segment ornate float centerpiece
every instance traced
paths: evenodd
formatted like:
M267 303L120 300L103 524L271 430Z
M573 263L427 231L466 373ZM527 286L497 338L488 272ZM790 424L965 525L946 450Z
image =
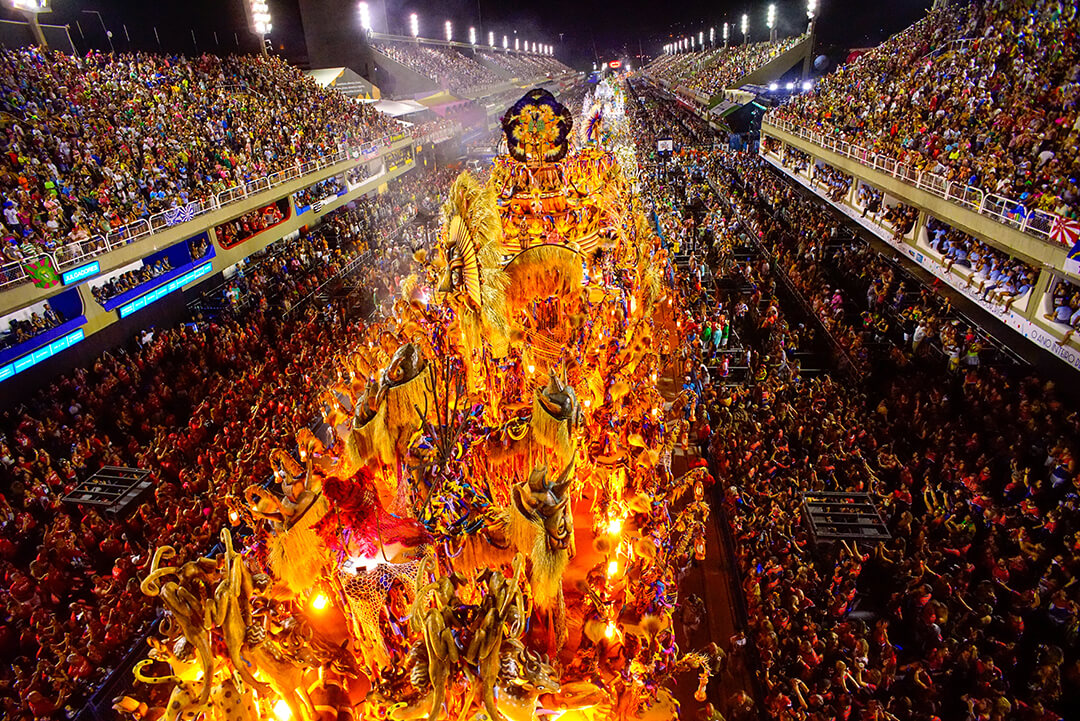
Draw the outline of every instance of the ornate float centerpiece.
M679 712L667 684L675 672L706 668L702 656L679 654L670 628L679 572L699 550L708 507L701 501L702 472L673 487L662 459L684 430L668 420L656 384L667 342L658 327L665 307L661 275L669 261L643 217L619 156L627 153L619 90L610 85L587 101L586 130L575 140L571 113L544 89L528 92L502 119L507 148L484 181L464 173L449 188L438 247L419 253L392 318L369 327L360 337L339 339L340 380L324 392L325 416L335 435L326 448L306 430L297 435L299 458L283 449L272 454L276 478L230 501L235 530L223 530L221 554L177 560L173 548L158 548L142 590L161 599L168 613L147 659L135 668L143 684L174 686L163 712L166 719L490 719L671 719ZM150 713L146 703L126 697L117 706L134 716ZM683 496L693 486L699 492L687 506Z

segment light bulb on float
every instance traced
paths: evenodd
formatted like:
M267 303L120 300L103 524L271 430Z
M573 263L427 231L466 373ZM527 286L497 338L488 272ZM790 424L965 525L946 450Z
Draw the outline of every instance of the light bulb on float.
M325 610L329 604L329 598L323 593L319 592L311 599L311 606L313 610L320 611Z
M274 716L277 721L291 721L293 715L291 709L288 704L284 699L279 699L274 705L273 710Z

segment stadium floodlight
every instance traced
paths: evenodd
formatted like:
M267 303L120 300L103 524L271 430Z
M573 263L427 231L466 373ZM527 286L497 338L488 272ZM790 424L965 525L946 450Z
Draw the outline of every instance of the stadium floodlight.
M812 20L816 17L817 9L817 0L807 0L807 15L808 19Z
M741 30L744 37L744 44L747 42L748 38L749 23L748 22L748 15L743 14L741 18Z
M768 89L772 92L776 92L779 88L779 86L777 82L772 82L768 87Z
M729 26L726 21L723 26L723 32L722 30L723 39L725 47L727 46L729 35Z
M794 90L795 86L794 82L789 82L786 84L786 88L789 92L790 91Z
M267 51L265 37L271 33L272 29L272 22L268 7L264 0L248 0L245 6L250 23L251 31L259 37L259 41L262 54L266 57Z
M777 33L776 26L776 8L775 4L769 4L767 11L766 25L769 30L770 42L775 42Z
M508 39L506 35L503 36L503 41L502 43L504 51L508 51Z
M358 6L359 17L362 28L365 32L370 33L372 30L369 4L366 2L360 2Z
M470 26L469 31L469 40L470 44L476 46L476 31L475 27Z
M710 27L709 39L710 45L714 45L715 43L715 29L714 27Z
M700 31L698 37L698 46L702 48L704 47L704 35L703 31Z
M5 0L5 4L20 13L27 21L37 44L41 47L47 49L48 45L38 20L39 15L51 12L50 0Z
M495 37L493 31L489 31L488 36L488 43L491 48L495 48Z
M251 0L250 5L252 23L252 27L255 33L259 35L266 35L270 33L272 29L271 18L267 4L261 0Z
M802 91L806 92L811 90L813 86L811 81L804 81L801 86Z
M519 38L515 37L514 45L515 51L519 51L520 49L520 43Z
M446 40L449 42L452 41L452 24L450 20L446 20L444 25L445 29Z
M414 38L418 38L419 32L419 28L418 17L417 13L411 13L409 19L411 36Z

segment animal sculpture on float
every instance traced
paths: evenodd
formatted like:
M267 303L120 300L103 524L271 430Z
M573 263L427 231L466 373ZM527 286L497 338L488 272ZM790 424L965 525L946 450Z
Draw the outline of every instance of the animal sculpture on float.
M397 349L375 383L368 384L364 395L356 405L352 431L345 445L349 467L356 468L365 465L377 465L376 479L380 500L385 507L405 512L410 504L410 499L403 497L409 490L402 483L403 467L412 437L425 421L431 408L432 379L428 362L418 343L408 342Z
M244 490L244 499L247 504L246 514L256 521L266 521L269 529L268 546L268 563L275 576L286 584L297 595L306 590L311 579L325 573L330 564L313 529L329 510L329 503L322 493L323 471L316 464L316 454L323 445L307 430L296 435L306 467L302 467L287 453L280 449L271 452L271 463L281 487L280 496L264 486L252 484Z
M420 693L408 702L391 707L389 717L396 719L427 718L431 721L442 717L448 684L464 676L470 688L460 709L447 709L451 716L466 717L473 703L479 703L491 721L530 721L535 718L536 702L540 694L558 690L553 670L544 658L527 650L521 640L529 617L528 599L522 585L525 557L518 553L512 561L509 578L499 569L485 569L478 574L477 583L483 589L478 607L467 605L457 594L465 579L454 572L426 582L431 567L426 558L418 576L415 600L410 619L412 630L421 634L410 655L412 661L411 682Z

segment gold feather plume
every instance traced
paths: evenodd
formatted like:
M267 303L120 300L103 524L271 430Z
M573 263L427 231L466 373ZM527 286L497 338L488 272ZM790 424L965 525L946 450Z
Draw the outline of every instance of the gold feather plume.
M472 174L463 171L451 185L448 201L443 204L444 242L461 260L464 289L472 307L465 314L464 326L473 337L471 344L477 342L484 326L491 332L491 339L505 338L508 330L505 295L509 281L503 269L504 248L502 227L493 189L480 184Z

